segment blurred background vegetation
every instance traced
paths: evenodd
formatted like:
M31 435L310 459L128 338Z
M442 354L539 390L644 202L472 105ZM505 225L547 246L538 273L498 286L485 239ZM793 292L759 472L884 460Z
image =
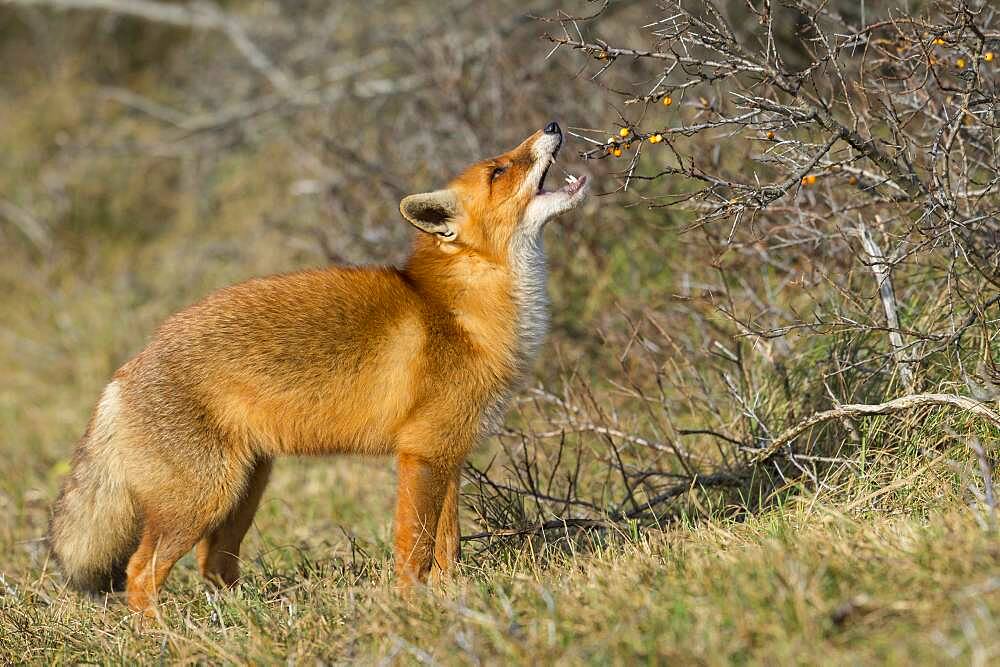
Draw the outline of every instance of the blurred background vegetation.
M626 514L676 484L726 470L773 431L840 402L878 402L901 392L894 367L864 368L858 350L888 350L884 331L753 337L739 321L768 328L845 302L876 320L882 317L877 283L834 231L809 246L766 252L785 228L767 228L767 214L732 246L724 233L694 225L698 211L658 206L662 194L690 191L683 178L621 186L622 161L577 157L623 125L694 122L702 112L697 94L637 119L614 86L650 80L647 61L620 59L610 79L540 37L560 26L537 18L591 14L602 2L238 0L214 3L116 1L67 11L71 3L0 0L0 235L0 585L0 658L84 660L232 659L246 651L265 663L283 656L441 661L681 659L700 662L916 659L947 655L977 662L997 656L998 558L995 532L983 532L979 461L967 445L976 436L993 448L996 431L966 416L921 413L911 420L836 421L807 436L806 457L702 493L679 494L660 510L594 533L531 531L545 521ZM42 544L50 505L101 387L165 317L219 287L258 275L335 263L396 263L406 256L411 232L396 210L401 196L441 186L469 162L504 151L553 118L574 132L560 159L562 169L595 177L594 197L548 229L553 326L534 374L503 430L477 453L466 481L467 572L451 602L394 600L386 576L394 482L389 461L280 461L248 544L249 583L235 600L204 595L188 561L170 586L178 592L160 640L128 632L115 607L64 595ZM611 2L585 32L617 45L653 44L647 28L668 10L652 2ZM898 296L906 327L931 326L948 277L918 264ZM721 135L697 135L684 147L686 153L740 174L752 153ZM778 47L791 68L807 65L800 12L776 6ZM923 390L967 391L947 352L927 360L920 380ZM893 3L838 1L835 8L850 22L889 16ZM979 358L995 359L991 319L968 334L970 373ZM740 1L725 7L738 31L752 32L754 19ZM856 548L872 555L860 566Z

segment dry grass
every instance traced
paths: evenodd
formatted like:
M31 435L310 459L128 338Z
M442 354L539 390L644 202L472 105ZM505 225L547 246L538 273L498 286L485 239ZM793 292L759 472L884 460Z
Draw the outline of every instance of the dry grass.
M340 464L303 470L301 466L283 466L251 538L246 579L238 590L220 595L206 590L189 561L181 564L171 581L160 624L138 633L117 601L87 600L61 590L58 577L30 565L31 544L3 544L17 565L4 567L4 593L0 598L0 656L6 661L46 662L217 661L281 662L319 659L327 661L399 659L444 664L565 661L600 663L672 659L701 663L834 664L940 662L987 664L998 657L1000 598L997 542L960 506L921 512L902 504L896 513L858 513L807 495L774 512L741 522L715 521L679 526L635 539L615 535L586 553L541 558L524 548L482 565L469 561L453 581L400 600L390 588L384 514L388 477L378 473L379 484L360 486L357 473L376 469ZM351 527L356 544L333 525L330 516L365 515ZM337 503L330 500L331 484L341 489Z

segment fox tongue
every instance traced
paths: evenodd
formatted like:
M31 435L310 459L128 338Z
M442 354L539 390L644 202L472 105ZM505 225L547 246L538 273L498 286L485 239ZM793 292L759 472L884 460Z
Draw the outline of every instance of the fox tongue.
M586 175L579 178L571 174L567 174L565 179L567 184L561 188L560 192L571 195L576 193L583 186L587 179Z

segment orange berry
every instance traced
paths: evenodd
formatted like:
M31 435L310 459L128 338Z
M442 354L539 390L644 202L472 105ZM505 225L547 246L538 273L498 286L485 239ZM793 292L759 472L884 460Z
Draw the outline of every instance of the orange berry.
M966 60L963 58L958 58L955 63L957 68L960 69L964 69L966 65Z
M625 137L629 136L630 132L629 128L625 127L622 127L619 131L619 135L624 138Z
M619 148L615 148L612 152L615 158L616 157L620 157L622 154L622 150Z
M994 58L994 53L992 52L986 52L983 56L984 61L987 62L992 62Z
M671 105L673 101L671 97L669 96L664 96L662 100L662 104L665 106L669 106Z
M661 134L655 134L650 140L654 143L658 143L662 142L663 138Z
M857 177L853 175L849 177L848 182L849 184L853 186L858 184L858 179Z
M768 131L766 136L768 140L774 140L775 136L775 133L772 131Z

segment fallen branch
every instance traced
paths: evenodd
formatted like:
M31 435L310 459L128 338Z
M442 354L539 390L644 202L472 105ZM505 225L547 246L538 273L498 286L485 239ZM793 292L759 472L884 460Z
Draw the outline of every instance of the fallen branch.
M951 394L940 394L925 393L906 395L881 404L849 404L814 414L782 432L766 447L757 452L747 464L751 467L767 462L798 437L815 426L825 422L837 419L895 414L916 408L934 406L951 407L959 409L981 418L1000 428L1000 414L986 404L969 397Z

